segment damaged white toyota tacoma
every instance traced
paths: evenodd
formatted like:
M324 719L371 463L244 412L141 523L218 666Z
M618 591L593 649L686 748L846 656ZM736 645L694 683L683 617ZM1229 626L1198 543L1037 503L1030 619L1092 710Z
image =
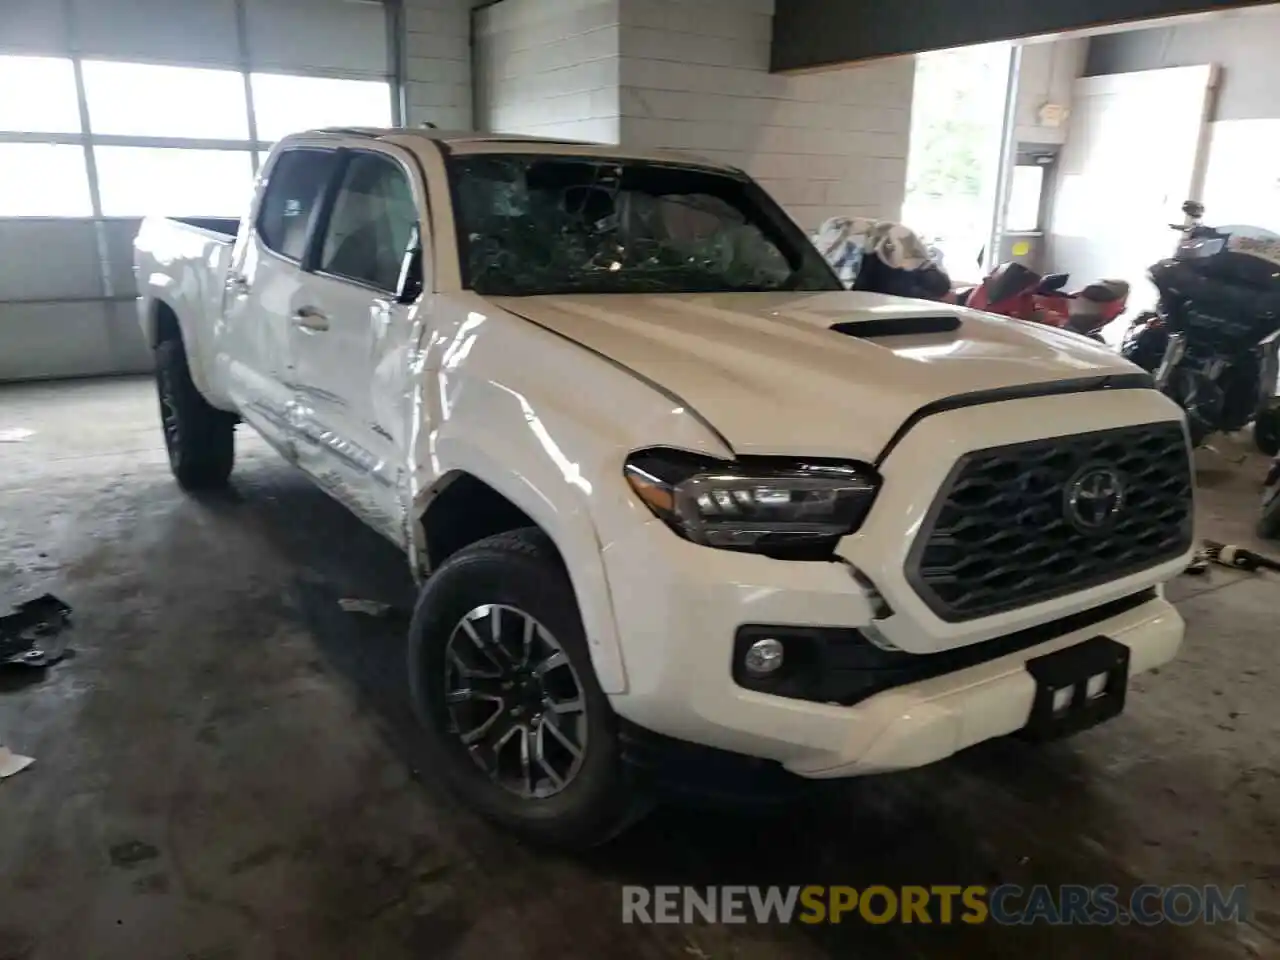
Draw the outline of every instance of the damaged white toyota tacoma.
M436 776L487 816L542 840L578 845L608 838L640 814L668 770L713 771L723 793L742 769L785 780L846 777L920 766L1001 734L1058 737L1119 713L1130 677L1173 658L1184 624L1161 590L1192 554L1193 482L1183 415L1141 372L1100 345L1067 332L935 303L846 291L797 225L744 173L686 156L488 135L347 128L288 137L271 152L244 220L146 220L135 243L142 324L155 353L165 440L178 483L195 490L228 482L236 425L243 422L405 553L422 586L409 637L407 671Z

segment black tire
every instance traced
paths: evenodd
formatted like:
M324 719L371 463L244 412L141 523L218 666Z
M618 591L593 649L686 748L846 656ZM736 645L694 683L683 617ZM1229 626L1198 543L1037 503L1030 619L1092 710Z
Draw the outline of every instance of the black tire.
M1257 535L1262 539L1272 540L1280 538L1280 479L1270 485L1266 490L1263 497L1262 511L1256 526Z
M413 704L424 732L433 770L465 804L531 841L567 848L584 848L607 842L649 810L649 793L622 761L617 720L595 676L574 593L554 546L540 530L528 528L488 537L456 553L428 578L414 609L408 644L408 666ZM545 797L520 796L495 781L476 763L454 728L445 702L447 649L452 636L468 613L489 603L517 609L537 621L557 640L570 663L581 688L587 736L578 771L559 792ZM508 703L502 702L496 712L505 712Z
M1280 409L1273 405L1258 415L1254 422L1253 435L1255 446L1258 451L1269 457L1273 457L1280 453Z
M1189 416L1188 419L1188 425L1191 445L1193 449L1199 449L1206 441L1213 432L1213 431L1197 419Z
M225 486L234 464L234 416L211 406L198 391L192 380L184 347L179 339L171 339L160 342L155 351L157 388L163 432L172 472L181 487L193 491L213 489Z

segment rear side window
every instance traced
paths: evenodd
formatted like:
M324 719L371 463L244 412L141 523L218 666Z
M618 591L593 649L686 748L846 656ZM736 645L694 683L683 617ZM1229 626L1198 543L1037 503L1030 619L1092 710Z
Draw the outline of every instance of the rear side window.
M271 169L257 222L258 232L264 244L275 252L295 260L302 260L305 250L308 228L333 169L336 158L335 152L310 149L298 149L285 152L277 158Z
M319 270L391 292L396 290L406 255L416 243L418 233L417 210L408 178L396 163L375 154L364 153L353 155L347 166L330 215L320 257Z

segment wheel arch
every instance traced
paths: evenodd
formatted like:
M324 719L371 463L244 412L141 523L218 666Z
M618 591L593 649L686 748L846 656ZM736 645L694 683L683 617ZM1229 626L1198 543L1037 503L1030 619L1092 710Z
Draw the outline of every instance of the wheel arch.
M520 472L501 466L474 446L452 450L452 462L438 480L415 500L413 531L421 576L464 547L490 535L525 526L535 526L547 536L561 558L577 603L597 679L605 694L623 693L626 689L625 669L599 539L581 493L560 478L547 477L544 461L523 464Z
M207 398L211 396L210 384L202 355L204 344L198 330L192 329L192 322L175 304L172 300L153 289L146 293L141 313L143 332L149 348L154 351L163 342L174 340L181 342L188 359L188 364L192 380L201 394Z
M167 301L160 297L153 297L147 302L144 318L145 335L149 348L154 349L167 340L183 339L180 320L176 309Z

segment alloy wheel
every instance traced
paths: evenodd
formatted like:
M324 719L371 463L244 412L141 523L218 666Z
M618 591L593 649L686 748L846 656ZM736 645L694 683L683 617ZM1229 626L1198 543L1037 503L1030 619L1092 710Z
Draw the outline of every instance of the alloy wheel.
M489 604L473 608L454 627L445 649L444 702L450 718L450 732L457 736L476 764L494 783L524 799L543 799L564 790L579 773L587 746L587 719L583 686L560 642L532 616L512 606Z

